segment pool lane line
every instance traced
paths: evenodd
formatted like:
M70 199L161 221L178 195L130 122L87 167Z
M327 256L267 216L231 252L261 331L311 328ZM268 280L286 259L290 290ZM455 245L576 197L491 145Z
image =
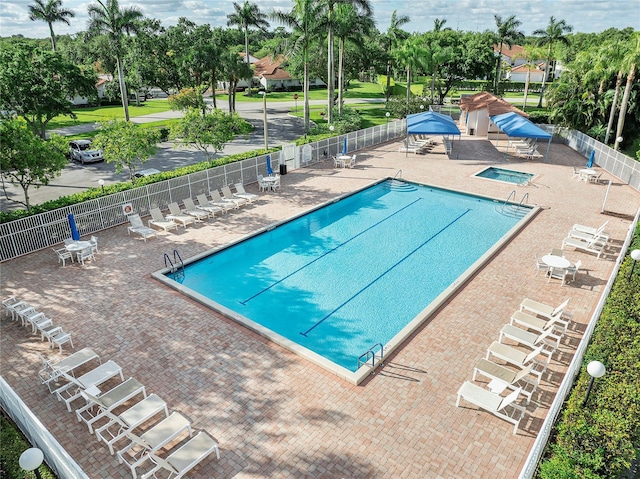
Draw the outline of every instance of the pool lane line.
M329 250L285 276L246 299L238 303L244 305L251 300L267 291L276 285L282 282L334 251L343 246L389 219L397 214L410 207L422 199L423 198L418 198L395 212L370 226L350 238L342 243Z
M457 217L434 234L425 241L408 253L385 271L368 284L366 285L345 301L318 321L310 328L304 332L299 332L299 334L305 336L323 322L334 314L344 306L350 302L380 279L405 260L416 252L433 239L451 226L468 213L472 209L468 209Z

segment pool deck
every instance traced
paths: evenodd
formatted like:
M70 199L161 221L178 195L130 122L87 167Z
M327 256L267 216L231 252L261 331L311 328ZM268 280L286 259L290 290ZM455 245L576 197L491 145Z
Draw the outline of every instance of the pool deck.
M427 156L398 152L399 142L359 151L355 169L334 169L332 161L294 171L282 177L282 191L262 194L258 203L176 233L162 233L146 242L127 235L126 225L100 232L98 261L61 268L50 249L1 264L1 298L15 295L39 307L73 335L75 350L90 346L105 360L110 359L168 403L168 408L186 414L196 429L205 429L219 441L221 458L209 457L187 475L191 478L349 478L517 478L581 336L608 279L633 216L640 205L640 194L605 172L602 178L614 180L605 208L613 214L600 214L607 185L571 180L572 166L584 166L585 159L564 145L552 144L549 162L503 158L504 139L499 152L485 139L464 136L448 159L441 142ZM352 385L153 280L150 273L163 267L162 256L178 248L183 259L225 244L251 232L384 177L395 176L399 169L405 179L504 199L515 189L518 201L527 192L531 203L542 206L540 213L391 356L385 359L385 366L359 386ZM515 436L512 425L464 401L456 408L456 391L465 380L471 380L473 368L525 296L554 305L569 297L574 320ZM55 353L16 321L1 320L1 374L91 478L131 478L129 469L120 463L37 381L38 352L54 358ZM611 240L603 257L567 248L566 257L584 264L575 281L565 286L534 271L534 256L558 248L574 222L597 227L607 219ZM485 166L496 166L538 174L526 188L472 177ZM255 183L246 189L257 193Z

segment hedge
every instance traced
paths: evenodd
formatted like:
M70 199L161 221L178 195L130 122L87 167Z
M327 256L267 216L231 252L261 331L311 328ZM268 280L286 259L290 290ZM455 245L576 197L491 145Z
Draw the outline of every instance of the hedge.
M545 457L539 465L536 478L541 479L615 479L629 471L631 464L639 455L640 443L640 267L635 268L631 277L633 261L629 255L623 263L597 324L583 361L583 368L564 406L562 416L554 428L553 438L547 446ZM583 402L590 377L586 371L586 365L593 360L599 360L605 365L607 373L595 381L587 404L583 408ZM638 225L629 251L640 248L640 225Z

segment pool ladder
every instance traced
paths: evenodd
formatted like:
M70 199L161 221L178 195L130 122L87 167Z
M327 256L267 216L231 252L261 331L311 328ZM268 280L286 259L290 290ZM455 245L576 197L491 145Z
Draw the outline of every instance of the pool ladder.
M376 343L364 353L358 357L358 370L361 366L366 365L371 367L371 374L373 374L377 364L378 365L384 365L383 361L384 355L384 348L382 343ZM378 353L376 353L376 349L378 349Z
M174 276L174 280L181 283L184 279L185 275L184 268L184 263L177 249L173 249L173 262L167 253L164 254L164 261L165 267L170 269L170 271Z
M514 205L509 203L512 197L516 201L516 192L517 191L513 190L502 205L501 209L501 213L516 216L522 217L528 209L524 208L527 203L529 196L528 192L525 193L518 204L519 205Z

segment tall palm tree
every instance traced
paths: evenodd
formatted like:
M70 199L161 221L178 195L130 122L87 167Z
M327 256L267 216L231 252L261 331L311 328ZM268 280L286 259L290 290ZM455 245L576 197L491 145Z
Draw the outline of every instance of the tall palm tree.
M320 0L327 10L326 22L328 34L327 37L327 85L328 113L327 122L332 123L332 112L334 100L335 73L334 50L334 41L335 17L334 12L336 4L349 4L354 5L360 8L367 14L372 14L372 8L369 0Z
M135 22L143 17L141 11L134 7L120 9L118 0L97 0L98 4L90 4L88 8L89 19L87 29L87 37L103 34L107 36L112 53L116 60L117 66L120 90L125 119L125 121L129 121L128 100L127 91L124 76L122 57L123 55L123 41L125 33L128 34L135 32L136 27Z
M403 42L402 46L394 50L395 56L399 62L405 66L407 74L407 83L406 102L408 108L411 98L411 82L414 69L424 67L426 58L428 54L427 50L424 48L422 38L415 36L413 36Z
M411 19L406 15L397 16L397 10L394 10L392 14L390 25L387 31L387 37L388 41L387 50L388 59L386 77L386 94L385 105L388 104L390 93L390 80L392 65L392 58L391 51L395 46L397 41L402 38L406 38L408 34L399 28L408 23Z
M443 28L447 21L446 19L440 19L436 18L435 20L434 18L434 25L433 30L434 32L438 32L447 30L451 30L451 28L447 27Z
M547 59L545 67L545 72L543 79L538 107L542 107L542 103L545 87L550 71L550 64L553 58L553 48L556 43L562 43L566 45L570 44L568 37L564 34L572 32L573 27L567 24L565 20L561 20L557 21L552 15L548 25L545 29L534 30L533 35L539 37L538 42L539 46L548 46Z
M616 133L616 139L614 145L615 150L619 149L620 140L622 136L630 94L635 78L637 68L640 63L640 33L636 31L634 34L634 43L625 56L623 60L623 67L629 71L621 104Z
M269 23L267 20L267 15L261 12L257 4L245 0L243 5L233 2L235 12L227 15L227 26L236 26L244 32L245 40L245 52L247 65L250 65L249 44L249 27L255 27L264 31L269 27ZM251 95L251 88L249 88L249 95Z
M309 131L310 122L309 97L309 52L311 44L318 36L318 25L321 13L320 5L314 0L293 0L293 6L290 12L271 11L269 17L294 30L294 36L293 41L289 46L290 54L298 54L302 56L304 68L303 81L304 109L304 124L305 136Z
M503 21L501 15L494 15L497 28L497 36L499 43L499 47L497 57L494 89L494 93L498 94L500 78L500 71L502 60L502 48L505 43L510 48L518 41L525 38L523 32L517 29L522 25L520 21L516 19L515 15L510 16Z
M56 51L56 46L54 30L52 24L58 22L62 22L70 25L69 18L72 18L76 15L73 11L62 8L62 0L48 0L46 4L43 0L34 0L35 5L29 5L29 18L33 21L40 20L46 22L49 27L52 46L53 51Z

